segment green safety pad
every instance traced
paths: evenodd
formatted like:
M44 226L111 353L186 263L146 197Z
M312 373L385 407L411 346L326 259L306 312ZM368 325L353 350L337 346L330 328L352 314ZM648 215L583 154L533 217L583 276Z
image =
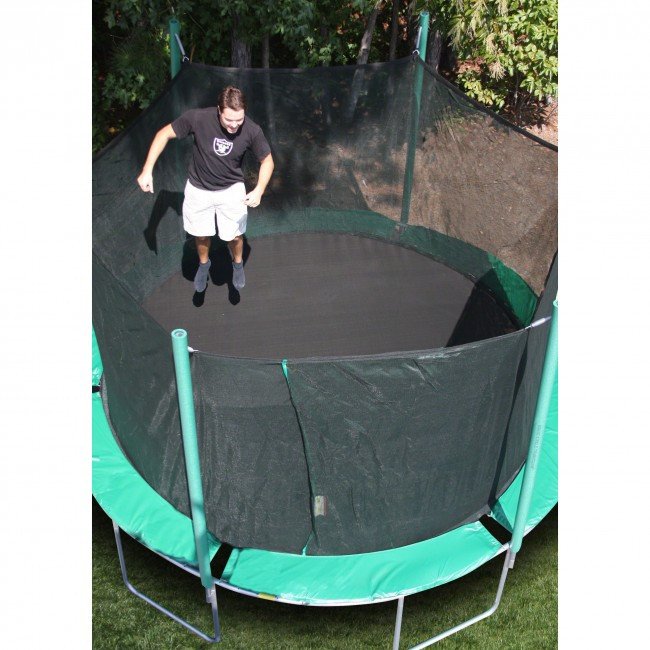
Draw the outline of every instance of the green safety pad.
M92 491L95 498L106 513L127 533L151 549L185 564L198 566L191 519L178 511L150 487L123 455L113 436L105 414L103 404L99 393L93 393L92 398L93 434L92 443ZM208 540L210 557L214 556L221 544L209 533Z
M558 502L558 377L556 373L551 401L549 408L533 492L529 513L524 533L528 532L534 528ZM497 502L491 515L498 522L509 530L513 531L516 512L524 474L522 469L515 480Z
M356 604L411 594L432 588L463 576L497 555L502 547L478 521L461 527L433 539L394 549L364 554L336 556L301 556L250 549L234 549L221 578L236 587L300 604L321 605L349 603Z

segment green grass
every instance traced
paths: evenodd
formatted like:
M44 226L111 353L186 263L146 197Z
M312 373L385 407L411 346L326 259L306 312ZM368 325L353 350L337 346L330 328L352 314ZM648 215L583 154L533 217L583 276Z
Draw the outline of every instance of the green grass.
M216 647L224 649L344 649L391 648L396 606L394 602L354 607L327 608L294 606L265 601L217 589L223 642ZM440 648L521 649L557 648L557 511L556 507L525 539L514 569L509 574L500 607L493 616L439 643ZM156 648L208 648L208 645L127 591L121 577L111 522L93 499L93 648ZM487 609L493 601L503 560L501 555L462 579L432 590L408 597L405 601L401 648L409 647ZM135 587L207 632L211 632L211 616L199 580L166 562L123 534L123 541L129 577Z

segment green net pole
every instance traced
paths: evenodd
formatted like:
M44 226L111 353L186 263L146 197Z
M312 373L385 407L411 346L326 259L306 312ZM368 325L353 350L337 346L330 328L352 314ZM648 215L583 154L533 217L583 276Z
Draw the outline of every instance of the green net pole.
M181 420L182 435L193 529L199 569L202 585L207 589L212 589L214 582L211 572L201 473L195 415L191 373L188 348L188 336L186 331L182 329L175 329L171 334Z
M557 299L553 304L553 311L551 325L543 368L541 382L535 412L528 454L525 466L524 475L516 513L512 539L510 545L512 551L516 553L520 550L530 507L542 444L558 366L558 312Z
M180 34L180 24L176 18L172 18L169 22L169 35L171 76L173 79L180 70L181 66L181 55L179 45L176 36Z
M408 223L409 218L413 180L413 172L419 127L420 108L423 79L423 69L421 65L416 64L409 136L404 181L401 217L401 223ZM420 60L425 61L429 26L429 14L426 10L420 14L419 25L419 34L417 50Z

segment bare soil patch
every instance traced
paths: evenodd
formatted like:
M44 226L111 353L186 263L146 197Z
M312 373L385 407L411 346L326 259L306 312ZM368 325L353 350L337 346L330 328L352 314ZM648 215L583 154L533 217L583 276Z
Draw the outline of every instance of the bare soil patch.
M525 123L521 126L532 134L545 140L553 144L558 145L558 101L554 99L547 107L543 109L541 113L533 123Z

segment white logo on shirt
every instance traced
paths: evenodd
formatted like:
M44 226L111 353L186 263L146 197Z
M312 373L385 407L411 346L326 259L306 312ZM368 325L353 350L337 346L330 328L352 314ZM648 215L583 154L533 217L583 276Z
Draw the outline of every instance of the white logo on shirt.
M230 152L232 150L233 144L231 141L225 139L215 138L214 141L213 146L215 153L219 156L227 156Z

